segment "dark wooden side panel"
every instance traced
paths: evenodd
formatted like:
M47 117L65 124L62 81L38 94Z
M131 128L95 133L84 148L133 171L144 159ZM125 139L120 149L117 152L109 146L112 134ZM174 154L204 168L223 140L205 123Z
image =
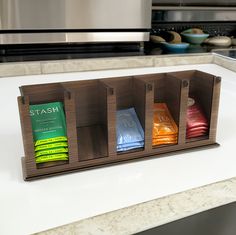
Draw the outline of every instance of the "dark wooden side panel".
M28 174L29 176L32 171L36 171L35 153L34 150L34 143L32 129L31 120L29 112L29 97L27 96L23 97L18 97L18 104L20 117L22 134L24 148L25 156L25 162L26 166L25 167L27 176Z
M214 77L214 82L213 91L212 100L211 113L210 128L209 135L209 139L213 141L214 143L216 140L216 134L217 128L218 114L219 106L220 94L221 82L221 78L219 77Z

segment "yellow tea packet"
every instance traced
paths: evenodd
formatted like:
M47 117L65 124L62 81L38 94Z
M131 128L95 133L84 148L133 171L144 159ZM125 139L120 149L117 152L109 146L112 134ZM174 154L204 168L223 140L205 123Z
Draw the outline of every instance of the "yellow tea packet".
M44 155L48 155L60 153L68 153L68 148L56 148L54 149L50 149L38 151L35 153L36 157L38 157Z
M39 151L47 149L52 149L62 147L68 147L68 143L66 142L58 142L54 143L41 145L35 147L35 151Z
M35 141L35 146L47 144L51 143L60 142L67 141L67 137L65 136L60 136L51 138L45 139L43 139Z
M36 158L36 163L42 163L56 161L64 161L68 160L68 154L64 153L60 153L62 154L57 154L47 155L41 156Z

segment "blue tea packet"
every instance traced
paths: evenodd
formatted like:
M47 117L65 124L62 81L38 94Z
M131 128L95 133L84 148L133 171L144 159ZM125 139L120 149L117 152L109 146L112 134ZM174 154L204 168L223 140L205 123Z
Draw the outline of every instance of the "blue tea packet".
M140 148L144 146L144 141L140 141L140 142L125 144L122 144L117 146L117 150L118 152L123 151L125 151L133 149Z
M131 149L140 148L144 146L144 132L142 127L140 123L134 108L128 108L130 109L119 110L117 111L116 116L117 121L116 124L117 145L117 151L126 151Z

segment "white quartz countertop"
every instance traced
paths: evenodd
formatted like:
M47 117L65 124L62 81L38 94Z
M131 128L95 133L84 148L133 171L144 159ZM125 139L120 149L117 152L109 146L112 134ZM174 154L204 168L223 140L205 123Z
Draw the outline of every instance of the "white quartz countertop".
M236 101L236 73L214 64L204 64L200 65L187 65L157 68L157 67L102 71L53 74L49 75L36 75L0 78L0 92L1 96L0 103L1 110L0 121L0 146L1 150L0 177L0 234L7 235L22 235L34 233L97 215L187 190L231 178L236 177L236 159L235 155L236 133L236 109L234 105ZM219 114L217 141L221 146L216 148L180 153L162 158L154 158L131 163L107 167L49 178L30 182L24 182L21 167L21 158L23 154L23 148L17 102L16 97L20 95L18 87L23 85L108 77L161 72L187 70L196 69L222 77L222 85Z

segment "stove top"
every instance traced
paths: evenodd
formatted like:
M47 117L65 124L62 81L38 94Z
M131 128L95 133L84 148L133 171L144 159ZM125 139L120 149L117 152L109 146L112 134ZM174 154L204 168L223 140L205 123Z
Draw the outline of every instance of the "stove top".
M230 57L236 59L236 48L234 49L230 48L222 50L211 46L203 45L190 45L185 51L181 52L177 52L169 51L159 45L149 42L148 42L141 46L139 43L131 44L114 44L84 45L80 46L76 45L53 45L55 46L47 45L35 46L31 45L19 47L12 46L7 48L0 48L0 63L17 62L33 61L56 60L76 59L89 58L103 58L114 57L137 56L153 55L176 54L206 53L214 51L215 53L226 57Z

